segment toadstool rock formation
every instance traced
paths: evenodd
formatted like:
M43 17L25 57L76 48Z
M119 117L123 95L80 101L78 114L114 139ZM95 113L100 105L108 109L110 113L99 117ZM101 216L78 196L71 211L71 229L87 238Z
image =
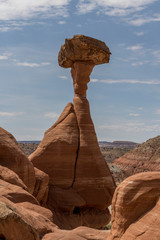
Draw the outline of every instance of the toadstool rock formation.
M69 103L64 110L58 120L49 130L45 132L44 138L35 152L29 156L34 166L48 174L50 179L49 185L48 206L54 213L54 221L60 228L71 229L81 225L99 228L104 227L110 220L110 214L107 207L110 205L115 188L115 184L108 167L101 153L98 143L93 123L90 114L89 103L86 97L87 84L90 80L89 77L95 65L101 64L109 62L110 51L104 42L88 37L81 35L77 35L70 39L66 39L65 44L62 46L58 57L59 65L66 68L71 66L71 74L73 79L73 83L75 95L73 100L73 104Z

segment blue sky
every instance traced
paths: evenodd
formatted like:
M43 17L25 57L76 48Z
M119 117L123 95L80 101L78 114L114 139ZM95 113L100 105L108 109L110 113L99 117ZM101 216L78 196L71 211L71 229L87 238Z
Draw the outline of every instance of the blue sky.
M113 141L118 140L127 140L141 142L160 134L160 12L160 1L154 0L75 0L4 0L0 0L0 94L0 126L11 132L19 140L41 140L45 131L54 123L68 102L72 102L73 96L73 87L69 69L64 69L58 66L57 58L60 48L66 38L70 38L76 34L82 34L102 40L107 44L112 53L110 63L94 67L91 77L91 81L88 85L88 95L91 111L97 134L99 140Z

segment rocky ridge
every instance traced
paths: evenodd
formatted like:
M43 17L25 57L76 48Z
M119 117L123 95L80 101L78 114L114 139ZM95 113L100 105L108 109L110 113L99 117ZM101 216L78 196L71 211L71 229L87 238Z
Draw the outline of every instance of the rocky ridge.
M159 136L152 138L145 142L141 144L140 144L135 148L131 150L113 162L113 165L115 165L121 169L125 172L125 178L129 176L133 175L137 173L143 172L154 171L160 171L160 136Z

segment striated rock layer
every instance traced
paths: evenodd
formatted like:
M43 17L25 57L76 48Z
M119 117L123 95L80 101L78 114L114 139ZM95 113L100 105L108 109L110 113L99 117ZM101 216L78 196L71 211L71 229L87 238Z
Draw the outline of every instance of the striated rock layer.
M110 205L115 188L115 184L108 167L101 153L98 143L93 123L90 114L89 104L86 96L87 84L90 80L89 77L95 64L101 64L109 61L110 50L101 42L95 43L95 39L78 35L72 39L66 42L61 49L59 55L59 64L64 67L71 67L71 74L73 79L73 83L75 95L73 100L73 104L69 103L64 110L56 123L46 132L42 141L35 152L28 157L36 167L49 175L49 189L47 205L54 213L54 221L60 228L71 229L81 225L99 228L104 227L110 220L110 214L107 207Z
M115 160L114 163L116 165L122 169L125 173L125 177L127 177L137 173L151 171L160 171L160 136L157 136L157 137L150 139L144 143L139 145L135 148L132 150L128 152L118 159Z
M130 177L126 179L118 186L115 192L112 203L112 223L111 234L107 240L147 240L145 239L160 240L160 230L159 226L160 222L160 172L148 172L146 173L140 173Z

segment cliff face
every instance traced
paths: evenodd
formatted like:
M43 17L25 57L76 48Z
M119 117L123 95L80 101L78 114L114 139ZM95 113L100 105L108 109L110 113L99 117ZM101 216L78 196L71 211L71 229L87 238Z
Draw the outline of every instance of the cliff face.
M155 171L160 171L160 136L157 136L157 137L150 139L144 143L141 144L132 150L126 153L126 154L119 158L114 161L114 165L116 165L126 172L125 173L126 177L130 176L134 174L142 172Z

